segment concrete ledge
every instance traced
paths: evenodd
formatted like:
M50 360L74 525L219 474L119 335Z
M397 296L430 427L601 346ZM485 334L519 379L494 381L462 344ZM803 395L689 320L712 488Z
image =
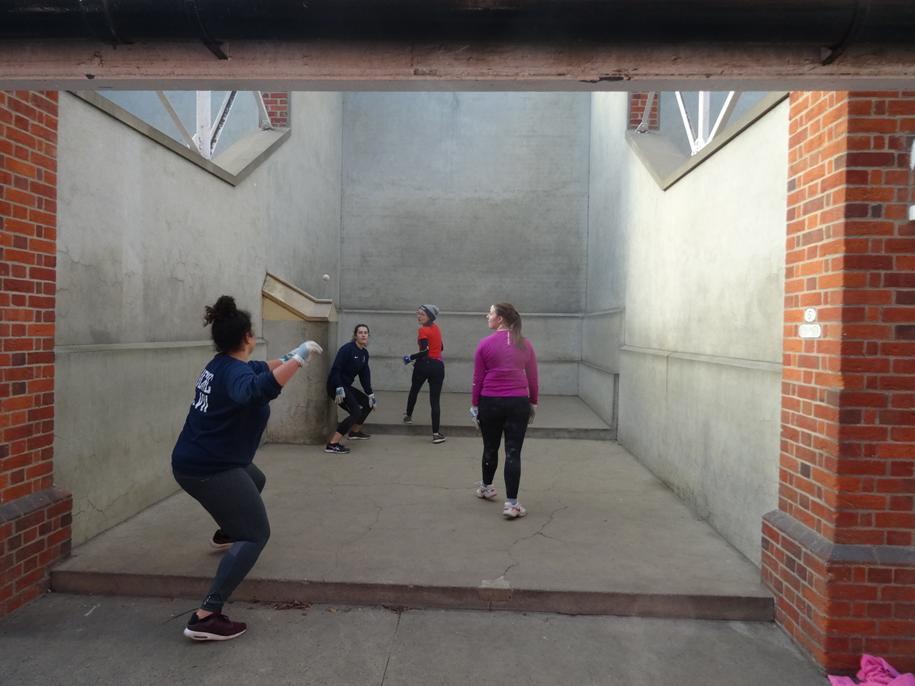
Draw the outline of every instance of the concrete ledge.
M774 603L772 597L709 596L533 590L496 586L471 587L321 582L302 580L270 580L248 579L232 594L235 601L292 602L376 606L417 609L458 609L542 612L576 615L604 615L742 621L773 621ZM53 571L51 577L52 590L59 593L200 598L207 592L211 579L193 577L65 571Z
M616 429L582 428L569 429L554 427L541 427L535 425L527 427L526 438L537 438L591 440L616 440ZM431 425L413 424L414 425L373 424L365 430L373 434L390 435L426 436L431 433ZM474 426L452 425L441 424L441 431L446 436L473 437L479 437L479 433Z
M839 564L863 564L895 566L915 566L915 546L847 544L835 544L786 513L775 510L765 514L763 519L780 532L786 534L819 558L824 562Z
M36 492L0 505L0 523L15 521L32 513L56 503L70 498L70 493L60 488L54 487Z
M290 129L286 128L254 131L212 160L206 159L177 140L159 130L102 95L98 91L72 90L71 94L96 108L200 168L232 186L237 186L291 136Z

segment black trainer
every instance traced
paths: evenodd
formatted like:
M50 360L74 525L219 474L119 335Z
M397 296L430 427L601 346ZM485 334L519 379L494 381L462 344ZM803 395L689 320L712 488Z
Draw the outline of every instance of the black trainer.
M238 637L245 632L247 627L245 623L231 621L227 616L221 613L214 613L203 619L198 618L197 613L193 612L183 632L185 636L193 640L202 641L208 641L213 640L217 641L228 640Z
M339 443L329 443L325 446L324 451L325 453L338 454L347 454L351 452L349 448Z
M361 431L357 431L348 433L348 438L358 440L367 440L371 438L371 435L368 434Z
M439 444L445 442L446 438L443 434L437 432L432 434L432 442L435 444Z
M210 542L210 546L215 550L228 550L235 542L234 540L223 533L221 529L218 529L213 535Z

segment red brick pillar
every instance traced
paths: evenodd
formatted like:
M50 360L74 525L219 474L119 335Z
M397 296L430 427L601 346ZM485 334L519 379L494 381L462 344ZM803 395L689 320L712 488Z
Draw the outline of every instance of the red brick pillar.
M58 96L56 92L0 92L0 312L0 529L0 617L46 591L49 566L69 553L72 503L69 494L53 487L54 371L54 329L55 325Z
M838 671L855 669L862 653L879 654L904 671L915 671L915 379L915 226L906 219L908 205L914 202L908 155L915 130L915 93L793 92L790 103L788 198L779 505L763 522L763 579L775 593L777 622L825 668ZM815 308L816 322L804 322L805 309Z
M644 92L642 93L631 93L629 99L629 118L628 129L636 129L641 123L645 110L648 105L649 93ZM647 122L647 130L658 130L660 117L659 112L660 92L655 92L652 102L651 108Z
M272 125L276 128L285 128L289 126L290 103L289 96L289 92L262 92L262 97Z

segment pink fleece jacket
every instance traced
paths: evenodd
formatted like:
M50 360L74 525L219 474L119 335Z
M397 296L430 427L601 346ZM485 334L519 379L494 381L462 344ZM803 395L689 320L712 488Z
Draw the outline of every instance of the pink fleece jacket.
M830 686L915 686L915 677L912 673L899 674L885 659L865 654L861 657L861 668L857 674L860 684L855 684L854 680L849 677L829 675Z
M538 372L535 352L528 339L524 338L524 348L519 348L511 342L509 330L498 330L480 341L475 352L472 394L472 405L479 405L480 396L499 397L528 397L533 405L538 403Z

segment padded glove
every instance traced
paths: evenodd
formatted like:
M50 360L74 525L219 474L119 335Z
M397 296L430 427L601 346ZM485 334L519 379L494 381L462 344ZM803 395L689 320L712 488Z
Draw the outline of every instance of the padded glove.
M301 368L308 360L311 353L322 354L324 349L317 343L311 340L307 340L299 345L296 349L292 350L288 355L287 359L295 359Z

